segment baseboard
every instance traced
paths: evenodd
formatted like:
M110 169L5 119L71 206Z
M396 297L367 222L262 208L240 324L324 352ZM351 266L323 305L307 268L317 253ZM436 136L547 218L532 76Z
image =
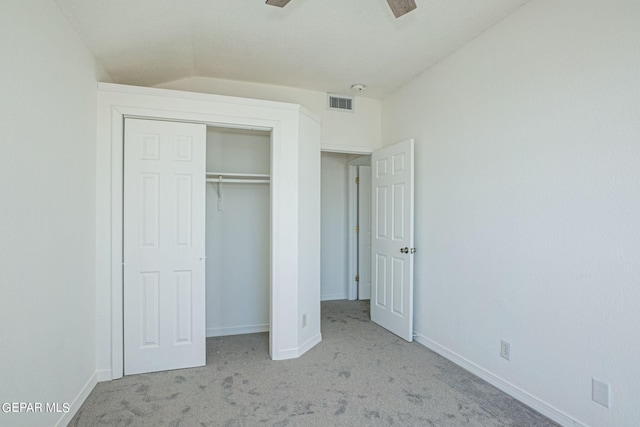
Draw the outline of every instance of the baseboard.
M96 371L97 382L100 382L109 381L113 379L112 375L112 371L109 369L107 370L102 370Z
M272 360L285 360L294 359L298 357L298 349L296 348L292 348L294 349L289 349L283 350L279 352L276 354L272 354Z
M212 328L207 328L206 333L206 337L214 337L245 334L256 333L269 332L269 324L263 324L261 325L255 325L234 327Z
M338 293L340 294L335 294L321 295L321 301L341 300L343 300L347 299L347 297L346 293Z
M316 345L322 341L321 333L319 333L310 339L297 348L286 349L272 355L273 360L284 360L293 359L297 358L301 356Z
M316 345L322 341L322 337L320 332L318 334L314 336L308 340L299 347L298 352L298 357L303 355L304 354Z
M61 417L55 425L55 427L66 427L70 422L89 395L96 385L98 381L97 380L97 372L94 373L81 390L73 401L74 402L70 402L70 410Z
M497 376L483 368L466 359L443 346L418 333L414 332L414 337L417 342L437 353L459 366L479 377L499 389L556 422L564 426L587 427L586 425L578 421L561 411L545 402Z

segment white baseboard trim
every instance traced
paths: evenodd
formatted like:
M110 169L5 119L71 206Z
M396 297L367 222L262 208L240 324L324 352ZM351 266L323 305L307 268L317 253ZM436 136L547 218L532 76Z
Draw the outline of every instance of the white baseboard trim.
M317 334L297 348L286 349L272 355L273 360L284 360L293 359L297 358L301 356L316 345L322 341L321 333Z
M441 345L414 331L414 337L417 342L437 353L459 366L474 374L497 388L558 423L564 426L587 427L587 426L547 403L508 382Z
M260 325L239 326L235 327L211 328L207 328L206 333L206 337L214 337L245 334L256 333L269 332L269 324L264 324Z
M321 295L321 301L339 300L343 300L347 299L347 294L345 293L341 293L339 294L335 294Z
M70 404L70 408L69 412L65 413L61 417L55 425L55 427L66 427L70 422L86 399L97 384L97 372L95 372L80 391L74 400Z
M279 352L276 354L272 354L272 360L286 360L298 358L298 350L299 349L295 348L293 349L289 349L283 350Z
M97 382L100 382L109 381L113 379L112 375L112 371L110 369L106 370L102 370L96 371L96 374Z
M316 345L322 341L322 337L320 332L318 334L314 336L308 340L304 343L300 347L298 351L298 357L303 355L304 354Z

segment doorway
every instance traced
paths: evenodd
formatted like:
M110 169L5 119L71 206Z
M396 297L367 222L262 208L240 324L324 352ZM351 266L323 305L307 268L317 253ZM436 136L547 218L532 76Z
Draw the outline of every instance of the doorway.
M368 299L370 294L370 228L370 183L370 155L322 151L321 156L321 296L322 301L345 299Z

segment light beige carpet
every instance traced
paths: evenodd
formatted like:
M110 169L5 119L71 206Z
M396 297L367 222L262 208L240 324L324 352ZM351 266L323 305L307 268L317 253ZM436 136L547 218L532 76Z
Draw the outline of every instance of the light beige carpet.
M557 426L552 421L417 343L408 343L369 321L369 302L347 301L322 302L322 327L323 341L299 359L284 361L271 361L268 357L268 334L255 334L207 339L207 367L130 376L117 380L98 384L71 422L71 426L379 426Z

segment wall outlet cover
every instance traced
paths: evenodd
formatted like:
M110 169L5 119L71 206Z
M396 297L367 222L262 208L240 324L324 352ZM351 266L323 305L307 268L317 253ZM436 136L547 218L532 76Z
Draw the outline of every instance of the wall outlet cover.
M501 342L501 348L500 355L507 360L511 360L511 347L510 343L503 340Z
M608 384L592 378L592 400L608 408L610 407L610 385Z

